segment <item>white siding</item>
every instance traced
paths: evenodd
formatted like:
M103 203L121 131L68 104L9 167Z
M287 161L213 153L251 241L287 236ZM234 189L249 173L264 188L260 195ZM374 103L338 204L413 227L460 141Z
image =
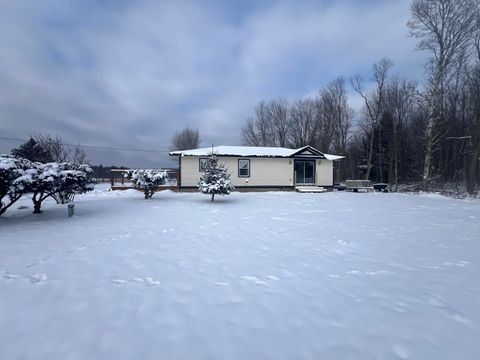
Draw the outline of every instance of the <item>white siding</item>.
M283 158L247 158L242 157L242 159L250 159L250 178L238 177L238 157L219 157L219 161L225 164L231 174L231 178L234 186L293 186L293 159ZM198 180L201 174L199 171L199 157L183 157L181 160L181 186L197 186Z
M333 161L325 160L316 160L316 185L323 186L333 186Z
M234 186L271 186L273 187L294 186L294 158L275 158L241 157L241 159L250 159L250 178L238 177L238 157L219 157L219 161L225 164L231 174L231 178ZM199 170L199 157L181 157L181 187L196 187L201 174ZM324 160L316 160L316 184L322 186L333 186L333 166L332 161Z

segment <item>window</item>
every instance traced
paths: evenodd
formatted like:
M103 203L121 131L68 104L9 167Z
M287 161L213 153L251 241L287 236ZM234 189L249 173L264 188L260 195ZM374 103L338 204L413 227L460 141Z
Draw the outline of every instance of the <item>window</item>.
M250 160L248 159L239 159L238 162L238 177L250 177Z
M199 161L199 172L205 172L208 160L207 158L200 158Z

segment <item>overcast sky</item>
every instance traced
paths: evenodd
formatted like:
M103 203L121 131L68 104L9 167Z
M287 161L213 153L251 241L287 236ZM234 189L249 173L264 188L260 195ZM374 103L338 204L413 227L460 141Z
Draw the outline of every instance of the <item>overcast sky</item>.
M409 17L409 0L227 1L214 1L44 0L0 0L0 137L25 138L36 133L59 135L65 142L104 146L162 150L148 153L100 150L87 150L91 162L142 167L174 165L166 161L172 135L187 125L201 129L202 145L241 145L240 130L258 101L281 97L293 99L314 94L329 81L343 74L347 79L357 73L368 79L373 63L384 57L392 59L395 65L393 72L415 79L422 79L422 55L415 51L415 40L408 37L406 23ZM0 140L0 152L7 152L19 142ZM360 108L360 100L352 95L351 103L354 108Z

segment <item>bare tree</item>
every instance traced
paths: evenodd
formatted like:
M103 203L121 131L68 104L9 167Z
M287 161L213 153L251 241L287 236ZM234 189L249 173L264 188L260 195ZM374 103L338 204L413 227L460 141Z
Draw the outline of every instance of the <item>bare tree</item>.
M284 99L280 99L278 100L272 100L268 102L260 101L255 108L255 117L251 117L247 118L245 127L242 128L242 140L244 145L255 146L286 146L288 127L288 102Z
M326 146L326 140L322 141L325 147L319 147L323 151L329 151L331 146L334 153L344 155L347 151L347 144L349 140L353 117L354 113L353 109L349 106L344 77L342 76L328 83L325 88L320 91L320 100L323 105L323 109L324 125L320 137L328 136L330 141L329 146ZM346 167L343 161L337 164L337 179L341 179L345 178L345 171Z
M176 132L172 140L172 146L171 144L173 150L184 150L195 149L200 146L200 133L198 129L191 128L187 126L186 128L178 132Z
M257 129L259 144L258 146L273 146L273 142L272 137L273 139L272 129L271 114L265 101L260 101L258 105L256 106L255 110L255 114L256 118L255 125Z
M42 148L49 152L53 161L58 162L64 162L68 161L70 153L68 146L64 145L62 139L57 136L53 137L49 135L44 135L38 134L34 136L38 144L40 144Z
M414 0L411 5L411 19L408 23L410 35L419 39L418 48L431 54L426 66L429 77L429 95L427 124L425 138L425 157L422 184L422 189L427 191L431 174L431 168L432 150L436 136L434 132L434 127L438 114L439 98L442 85L460 56L463 56L467 49L476 25L475 20L478 5L475 0Z
M349 106L344 77L342 76L330 82L325 88L320 91L320 98L324 107L323 112L325 118L330 119L325 122L331 123L331 132L333 151L339 154L344 154L346 151L346 146L350 134L351 124L354 112L352 108ZM322 151L326 151L329 149L322 149Z
M378 63L374 64L373 69L373 80L375 83L375 88L368 94L362 87L362 81L359 75L356 75L351 81L352 87L362 98L364 100L366 113L371 123L371 130L369 147L366 167L365 180L369 180L372 165L372 161L374 141L375 127L377 127L379 132L379 144L381 144L381 129L379 122L383 111L384 93L385 86L389 69L394 65L391 60L384 58ZM379 160L380 158L379 168L380 174L382 174L381 151L381 145L379 147ZM382 181L381 176L380 179Z
M73 151L70 145L64 144L62 139L57 136L53 137L49 135L36 134L35 139L41 146L46 151L50 154L52 161L61 163L66 162L71 162L77 165L80 164L88 164L88 159L86 153L80 144L73 146Z
M415 106L417 103L417 84L413 81L402 79L397 76L388 82L385 91L384 115L386 127L390 131L386 135L388 136L389 152L389 181L391 191L397 191L399 179L399 164L401 160L402 148L402 142L401 135L405 133L408 121L411 115L415 110Z
M79 144L75 146L73 150L73 154L71 157L72 162L77 165L82 164L88 164L89 162L86 153L83 149L80 144Z
M242 141L244 145L251 146L260 146L261 142L257 133L254 117L250 117L246 119L246 123L245 127L243 127L241 131Z
M277 100L273 100L268 103L268 109L269 113L270 121L272 128L274 146L278 146L283 147L287 146L288 128L288 117L289 105L286 99L281 98Z
M310 138L309 145L313 146L325 152L329 152L332 145L333 134L334 130L334 100L326 89L321 89L318 96L312 100L314 105L314 121L310 124L313 134Z
M307 145L311 145L315 146L316 135L317 131L316 128L318 124L316 113L317 109L315 102L315 100L309 99L300 99L293 103L290 111L289 122L289 144L295 148L299 148Z
M473 98L475 119L475 128L472 139L473 151L470 161L467 177L467 193L473 194L475 190L475 186L477 174L477 168L480 156L480 11L477 6L476 29L474 43L475 64L471 72L470 81L470 93Z

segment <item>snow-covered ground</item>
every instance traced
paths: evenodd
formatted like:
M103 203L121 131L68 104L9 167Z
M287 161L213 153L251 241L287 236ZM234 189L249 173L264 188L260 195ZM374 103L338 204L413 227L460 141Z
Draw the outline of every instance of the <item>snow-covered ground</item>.
M0 359L116 359L342 359L480 359L480 203L445 198L378 193L358 194L337 192L320 194L276 193L236 193L212 203L206 195L163 192L146 201L140 191L106 192L101 189L77 199L74 218L66 218L66 207L48 202L42 214L33 216L31 208L9 210L0 220Z

